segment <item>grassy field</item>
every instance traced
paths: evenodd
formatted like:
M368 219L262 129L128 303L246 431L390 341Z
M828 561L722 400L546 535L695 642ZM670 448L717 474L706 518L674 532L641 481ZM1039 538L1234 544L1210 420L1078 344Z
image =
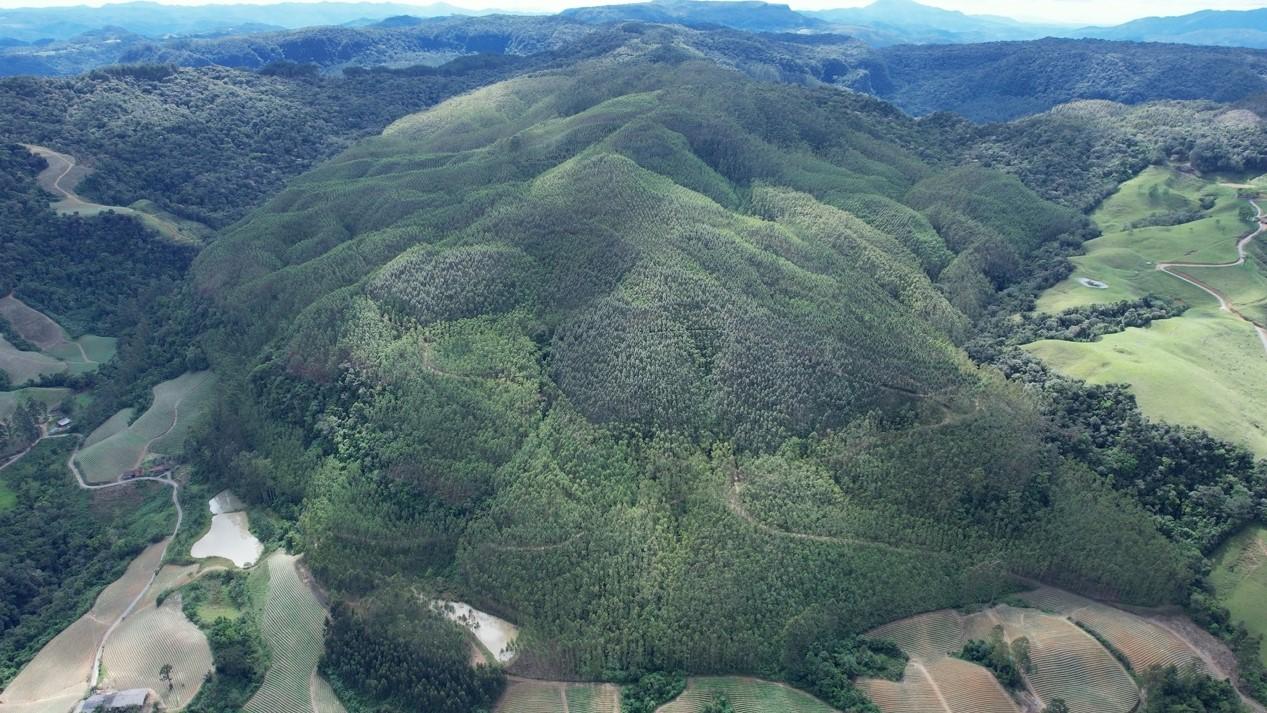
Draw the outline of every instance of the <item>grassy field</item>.
M511 681L495 708L493 713L554 713L559 710L571 713L620 713L619 689L613 684L578 684L546 681L516 680Z
M1237 258L1235 246L1238 239L1251 229L1251 224L1240 219L1239 212L1244 202L1237 199L1236 190L1162 167L1151 167L1124 184L1092 216L1103 232L1103 236L1086 244L1086 254L1073 258L1076 269L1072 276L1045 292L1038 301L1038 311L1055 312L1073 307L1139 298L1148 294L1162 295L1194 304L1205 304L1213 300L1195 287L1155 270L1158 261L1211 262L1230 262ZM1213 197L1216 205L1201 219L1179 225L1129 228L1132 222L1173 211L1196 211L1203 196ZM1108 284L1106 289L1086 287L1079 278L1087 278Z
M145 588L161 559L164 541L149 547L130 564L123 575L104 589L88 612L44 646L34 659L22 669L0 696L7 703L31 703L86 693L96 651L110 623L119 617L130 603Z
M1267 324L1267 272L1260 261L1252 255L1247 255L1246 262L1240 266L1225 268L1182 268L1181 272L1215 288L1226 296L1235 308L1248 318L1263 324Z
M740 677L698 677L689 679L686 691L676 699L659 709L659 713L695 713L720 693L728 699L736 713L831 713L834 709L808 694L781 684L755 679Z
M1131 328L1093 342L1040 341L1025 347L1060 373L1096 384L1129 383L1143 412L1150 417L1171 423L1200 427L1221 438L1247 446L1260 456L1267 455L1267 380L1246 377L1259 371L1264 363L1263 347L1254 331L1233 316L1213 308L1192 309L1179 318L1159 321L1146 328Z
M126 408L119 411L91 432L82 444L82 448L87 448L126 430L134 414L134 409Z
M1254 526L1240 533L1222 546L1215 556L1215 568L1210 576L1219 600L1231 612L1233 619L1245 625L1251 632L1267 637L1267 566L1267 527ZM1267 664L1267 639L1260 652L1262 659Z
M1105 235L1086 244L1086 254L1072 259L1077 267L1072 276L1043 293L1038 301L1039 312L1056 312L1067 308L1159 295L1192 305L1183 316L1105 336L1093 344L1044 340L1025 347L1060 373L1096 384L1119 383L1129 384L1144 413L1155 420L1203 428L1216 436L1248 447L1262 457L1267 449L1267 382L1245 376L1261 369L1266 359L1262 344L1250 325L1219 309L1215 299L1194 286L1156 269L1158 261L1231 262L1237 258L1236 242L1253 227L1240 216L1246 202L1238 198L1236 189L1162 167L1151 167L1125 184L1092 215ZM1267 319L1267 279L1252 255L1243 266L1224 268L1175 268L1223 293L1250 318ZM1201 219L1179 225L1130 228L1131 224L1173 212L1199 211L1202 200L1215 202ZM1108 285L1102 290L1082 284L1088 278Z
M178 454L190 427L208 404L214 392L215 376L210 372L187 373L175 379L161 383L154 388L154 399L149 409L125 429L116 431L107 437L101 438L79 452L76 461L88 481L96 483L114 480L123 472L140 464L149 453ZM117 414L107 422L112 430L117 428L122 417Z
M245 713L311 713L311 680L323 649L326 612L318 601L309 585L301 579L297 566L297 556L277 551L266 560L267 591L261 621L261 630L271 652L271 663L260 688L244 707Z
M140 687L155 689L167 710L179 710L191 701L212 668L212 655L207 639L200 629L187 619L181 609L180 596L167 597L162 606L157 606L152 602L135 610L111 636L103 657L104 670L109 673L104 683L119 690ZM166 665L172 665L170 682L160 679L160 670Z

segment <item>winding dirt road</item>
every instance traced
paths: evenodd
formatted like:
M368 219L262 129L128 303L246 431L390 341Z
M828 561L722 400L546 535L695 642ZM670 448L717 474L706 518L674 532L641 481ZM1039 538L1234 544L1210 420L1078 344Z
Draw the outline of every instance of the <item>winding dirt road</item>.
M67 461L67 466L75 478L78 487L85 490L102 490L110 488L129 486L138 482L156 482L172 488L172 500L177 515L175 527L163 546L162 553L154 570L145 586L133 599L124 610L108 627L97 648L89 682L90 687L95 687L99 681L101 664L105 648L111 635L145 597L162 567L170 544L178 533L183 522L183 509L179 500L179 485L169 474L162 477L145 476L99 484L90 484L85 481L75 462L79 449L78 443ZM41 436L25 450L11 457L0 466L0 470L11 466L34 449L42 440L74 436L79 437L75 434L63 433L49 435L45 426L41 424Z
M76 185L83 175L70 176L79 165L73 156L55 151L47 147L30 144L21 144L28 151L45 159L49 166L38 175L37 181L42 188L60 199L51 206L59 213L79 213L90 216L106 210L135 217L148 227L174 241L198 245L202 244L202 240L175 223L160 216L123 206L105 205L86 200L75 192Z
M1267 224L1262 222L1264 215L1262 208L1253 200L1248 201L1254 207L1259 226L1256 230L1241 238L1236 244L1237 260L1221 263L1157 262L1156 269L1166 273L1198 288L1215 298L1218 302L1222 311L1228 312L1251 325L1257 334L1267 353L1267 328L1240 312L1227 297L1216 289L1190 275L1180 272L1175 268L1228 268L1242 266L1246 260L1246 246L1253 240L1267 231Z

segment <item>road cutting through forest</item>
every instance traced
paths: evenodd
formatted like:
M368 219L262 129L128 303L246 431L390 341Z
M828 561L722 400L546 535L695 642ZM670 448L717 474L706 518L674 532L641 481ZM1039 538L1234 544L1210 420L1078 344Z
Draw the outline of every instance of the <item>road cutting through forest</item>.
M1239 267L1246 262L1246 246L1257 237L1267 230L1267 223L1263 223L1264 215L1262 208L1253 200L1249 200L1250 205L1254 207L1256 213L1255 217L1259 228L1240 239L1237 244L1237 260L1221 263L1157 262L1156 269L1179 279L1200 289L1213 297L1218 301L1221 310L1228 312L1251 325L1257 334L1267 353L1267 328L1242 314L1223 294L1216 289L1191 276L1178 271L1174 268L1196 268L1209 269Z

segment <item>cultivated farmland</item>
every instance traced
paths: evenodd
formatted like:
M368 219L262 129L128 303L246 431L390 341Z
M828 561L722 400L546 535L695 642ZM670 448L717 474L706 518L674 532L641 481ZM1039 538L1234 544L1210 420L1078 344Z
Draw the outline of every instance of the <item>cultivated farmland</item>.
M104 653L103 666L108 675L105 684L117 689L138 688L153 688L170 711L182 708L192 700L212 667L212 655L206 638L202 631L185 617L181 609L180 596L167 597L162 606L148 605L133 612L111 636ZM170 682L159 677L164 665L171 665Z
M110 624L121 616L131 602L144 590L161 559L166 540L147 547L128 567L123 576L105 588L87 613L52 639L14 679L0 696L4 703L31 704L72 695L81 696L87 691L97 649Z
M494 713L554 713L559 710L571 713L620 713L620 694L617 686L610 684L581 684L515 679L510 681L505 692L497 704Z
M676 699L658 709L660 713L694 713L713 700L716 694L722 694L729 700L736 713L832 713L833 708L806 693L778 683L742 677L698 677L689 679L686 691Z
M0 318L5 319L22 338L45 351L63 345L69 341L65 332L59 324L42 313L30 307L11 294L0 299Z
M7 374L12 383L19 385L38 379L42 376L59 373L67 369L67 365L53 357L40 352L33 352L20 350L0 335L0 369Z
M27 305L12 295L0 298L0 319L6 320L23 339L37 347L40 351L22 351L6 340L0 337L0 370L7 372L14 384L21 384L47 374L63 373L78 374L95 371L99 365L110 360L115 354L117 342L114 338L86 335L72 341L61 326L49 317Z
M205 408L213 392L216 377L210 371L187 373L175 379L158 384L153 390L154 398L151 407L129 426L80 450L75 460L89 483L100 483L114 480L127 470L138 467L151 452L170 454L179 452L190 425ZM117 420L111 428L117 428Z
M260 688L243 709L248 713L312 713L311 679L322 654L326 613L308 584L301 578L297 565L298 557L279 551L269 557L261 569L267 569L267 588L261 620L261 630L271 652L271 662Z
M957 652L970 639L987 639L994 627L1001 627L1006 642L1023 637L1029 639L1033 669L1024 674L1028 687L1045 705L1057 698L1064 699L1073 713L1126 713L1134 708L1139 699L1138 690L1125 668L1093 637L1063 617L1002 605L969 616L948 610L933 612L888 624L868 632L869 637L893 640L912 658L903 681L865 680L859 684L885 713L915 713L925 711L944 711L948 713L1016 712L1018 706L985 668L949 657L947 652Z
M1126 657L1135 671L1144 672L1154 666L1183 666L1194 663L1203 665L1200 657L1184 642L1172 633L1134 614L1092 601L1071 593L1045 587L1023 595L1024 600L1044 610L1055 611L1089 628L1101 636Z
M1018 713L1018 707L990 672L974 664L944 656L925 664L913 661L907 667L900 682L876 679L859 681L859 687L886 713L924 713L943 710L949 713Z

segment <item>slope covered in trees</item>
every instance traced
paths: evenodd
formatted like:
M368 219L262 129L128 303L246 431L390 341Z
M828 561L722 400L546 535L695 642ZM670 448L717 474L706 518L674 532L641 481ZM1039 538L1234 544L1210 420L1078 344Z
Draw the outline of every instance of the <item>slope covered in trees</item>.
M1143 603L1174 600L1188 576L1182 552L1158 533L1147 513L1044 445L1047 425L1026 396L971 366L956 344L968 335L964 311L1009 282L1017 264L1049 242L1087 229L1079 214L1044 201L1006 174L952 166L937 132L866 96L755 83L682 52L651 33L598 60L497 84L401 120L301 178L203 252L193 270L194 288L213 302L218 325L207 342L227 395L194 448L202 471L294 518L313 571L340 596L361 597L403 577L422 592L455 593L524 625L516 667L526 672L628 679L647 669L780 674L831 641L906 614L991 596L1018 573Z

